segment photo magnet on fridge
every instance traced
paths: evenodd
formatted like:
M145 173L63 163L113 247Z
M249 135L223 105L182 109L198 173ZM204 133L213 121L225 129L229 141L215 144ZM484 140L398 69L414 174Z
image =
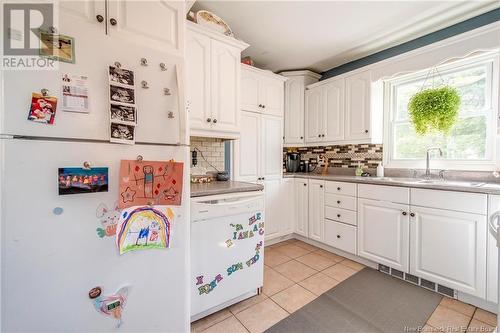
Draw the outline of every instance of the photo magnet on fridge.
M67 36L63 35L55 34L48 32L42 31L40 34L40 47L39 54L54 60L70 63L75 63L75 53L74 38Z
M108 167L94 167L90 169L75 167L70 167L66 168L58 168L58 183L59 195L79 194L83 193L106 192L108 191Z
M134 81L134 72L130 70L119 68L113 66L109 66L109 80L111 84L120 84L129 86L133 87L135 82Z
M111 103L115 102L127 104L135 104L135 92L133 88L129 88L120 86L110 85L110 97Z
M110 117L112 122L128 123L134 125L135 125L137 121L136 116L136 108L133 106L128 106L116 104L110 104Z
M110 142L129 144L135 144L135 127L132 125L116 123L111 122L110 127L111 132L110 137Z
M57 98L50 96L45 96L39 93L32 93L31 104L28 116L28 120L39 123L47 124L51 125L54 124L57 105Z

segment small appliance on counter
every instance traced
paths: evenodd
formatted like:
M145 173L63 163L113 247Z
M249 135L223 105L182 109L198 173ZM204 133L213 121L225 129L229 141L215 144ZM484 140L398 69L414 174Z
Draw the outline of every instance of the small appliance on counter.
M306 160L307 161L301 161L300 166L300 172L307 173L308 173L312 172L316 170L318 164L314 164L314 165L310 163L310 162Z
M286 156L286 172L293 173L300 172L300 166L301 162L300 153L294 152L288 152Z

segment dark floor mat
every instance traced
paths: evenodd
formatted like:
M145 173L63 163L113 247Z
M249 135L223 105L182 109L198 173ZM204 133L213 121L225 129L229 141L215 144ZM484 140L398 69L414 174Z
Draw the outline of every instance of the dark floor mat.
M267 330L266 333L331 333L335 332L370 333L398 333L416 331L415 328L423 327L428 319L442 299L440 295L384 274L370 268L366 268L338 285Z

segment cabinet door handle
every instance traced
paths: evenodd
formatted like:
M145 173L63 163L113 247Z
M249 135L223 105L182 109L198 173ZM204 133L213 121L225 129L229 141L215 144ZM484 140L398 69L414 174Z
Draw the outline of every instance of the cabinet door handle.
M260 178L263 180L265 180L265 177Z
M370 131L366 130L365 129L365 133L368 133Z
M408 215L407 214L407 212L403 211L402 214L404 216Z
M337 214L337 217L340 218L341 216L341 214Z
M99 23L102 23L104 21L104 17L101 15L97 15L96 18Z
M300 139L303 139L303 136L301 136Z
M262 108L265 108L267 106L263 105L262 104Z
M415 217L415 213L410 213L411 218L412 217Z
M207 118L206 120L207 122L211 122L213 120L211 118Z
M341 187L337 187L337 190L340 191L341 189Z
M337 235L337 238L340 239L341 237L341 235Z
M306 182L305 184L304 182L303 186L307 186Z
M323 185L320 185L320 188L323 188Z
M213 119L213 123L217 123L217 119Z
M342 202L339 200L337 200L337 204L340 204Z
M110 23L113 27L114 26L117 24L117 20L113 18L110 19Z
M321 138L321 134L318 134L318 137Z

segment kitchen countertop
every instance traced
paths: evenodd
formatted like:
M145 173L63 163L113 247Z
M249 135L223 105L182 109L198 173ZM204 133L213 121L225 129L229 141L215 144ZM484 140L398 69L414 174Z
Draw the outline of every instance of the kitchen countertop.
M260 191L264 189L263 185L244 182L232 181L216 181L209 183L190 183L191 197L197 197L223 194L244 192L253 191Z
M433 183L421 183L425 179L417 178L389 177L364 177L344 175L309 173L286 173L282 176L285 178L297 178L316 179L364 184L382 185L406 187L439 190L443 190L465 192L491 194L500 194L500 182L496 183L476 181L457 181L453 180L447 181L437 181Z

